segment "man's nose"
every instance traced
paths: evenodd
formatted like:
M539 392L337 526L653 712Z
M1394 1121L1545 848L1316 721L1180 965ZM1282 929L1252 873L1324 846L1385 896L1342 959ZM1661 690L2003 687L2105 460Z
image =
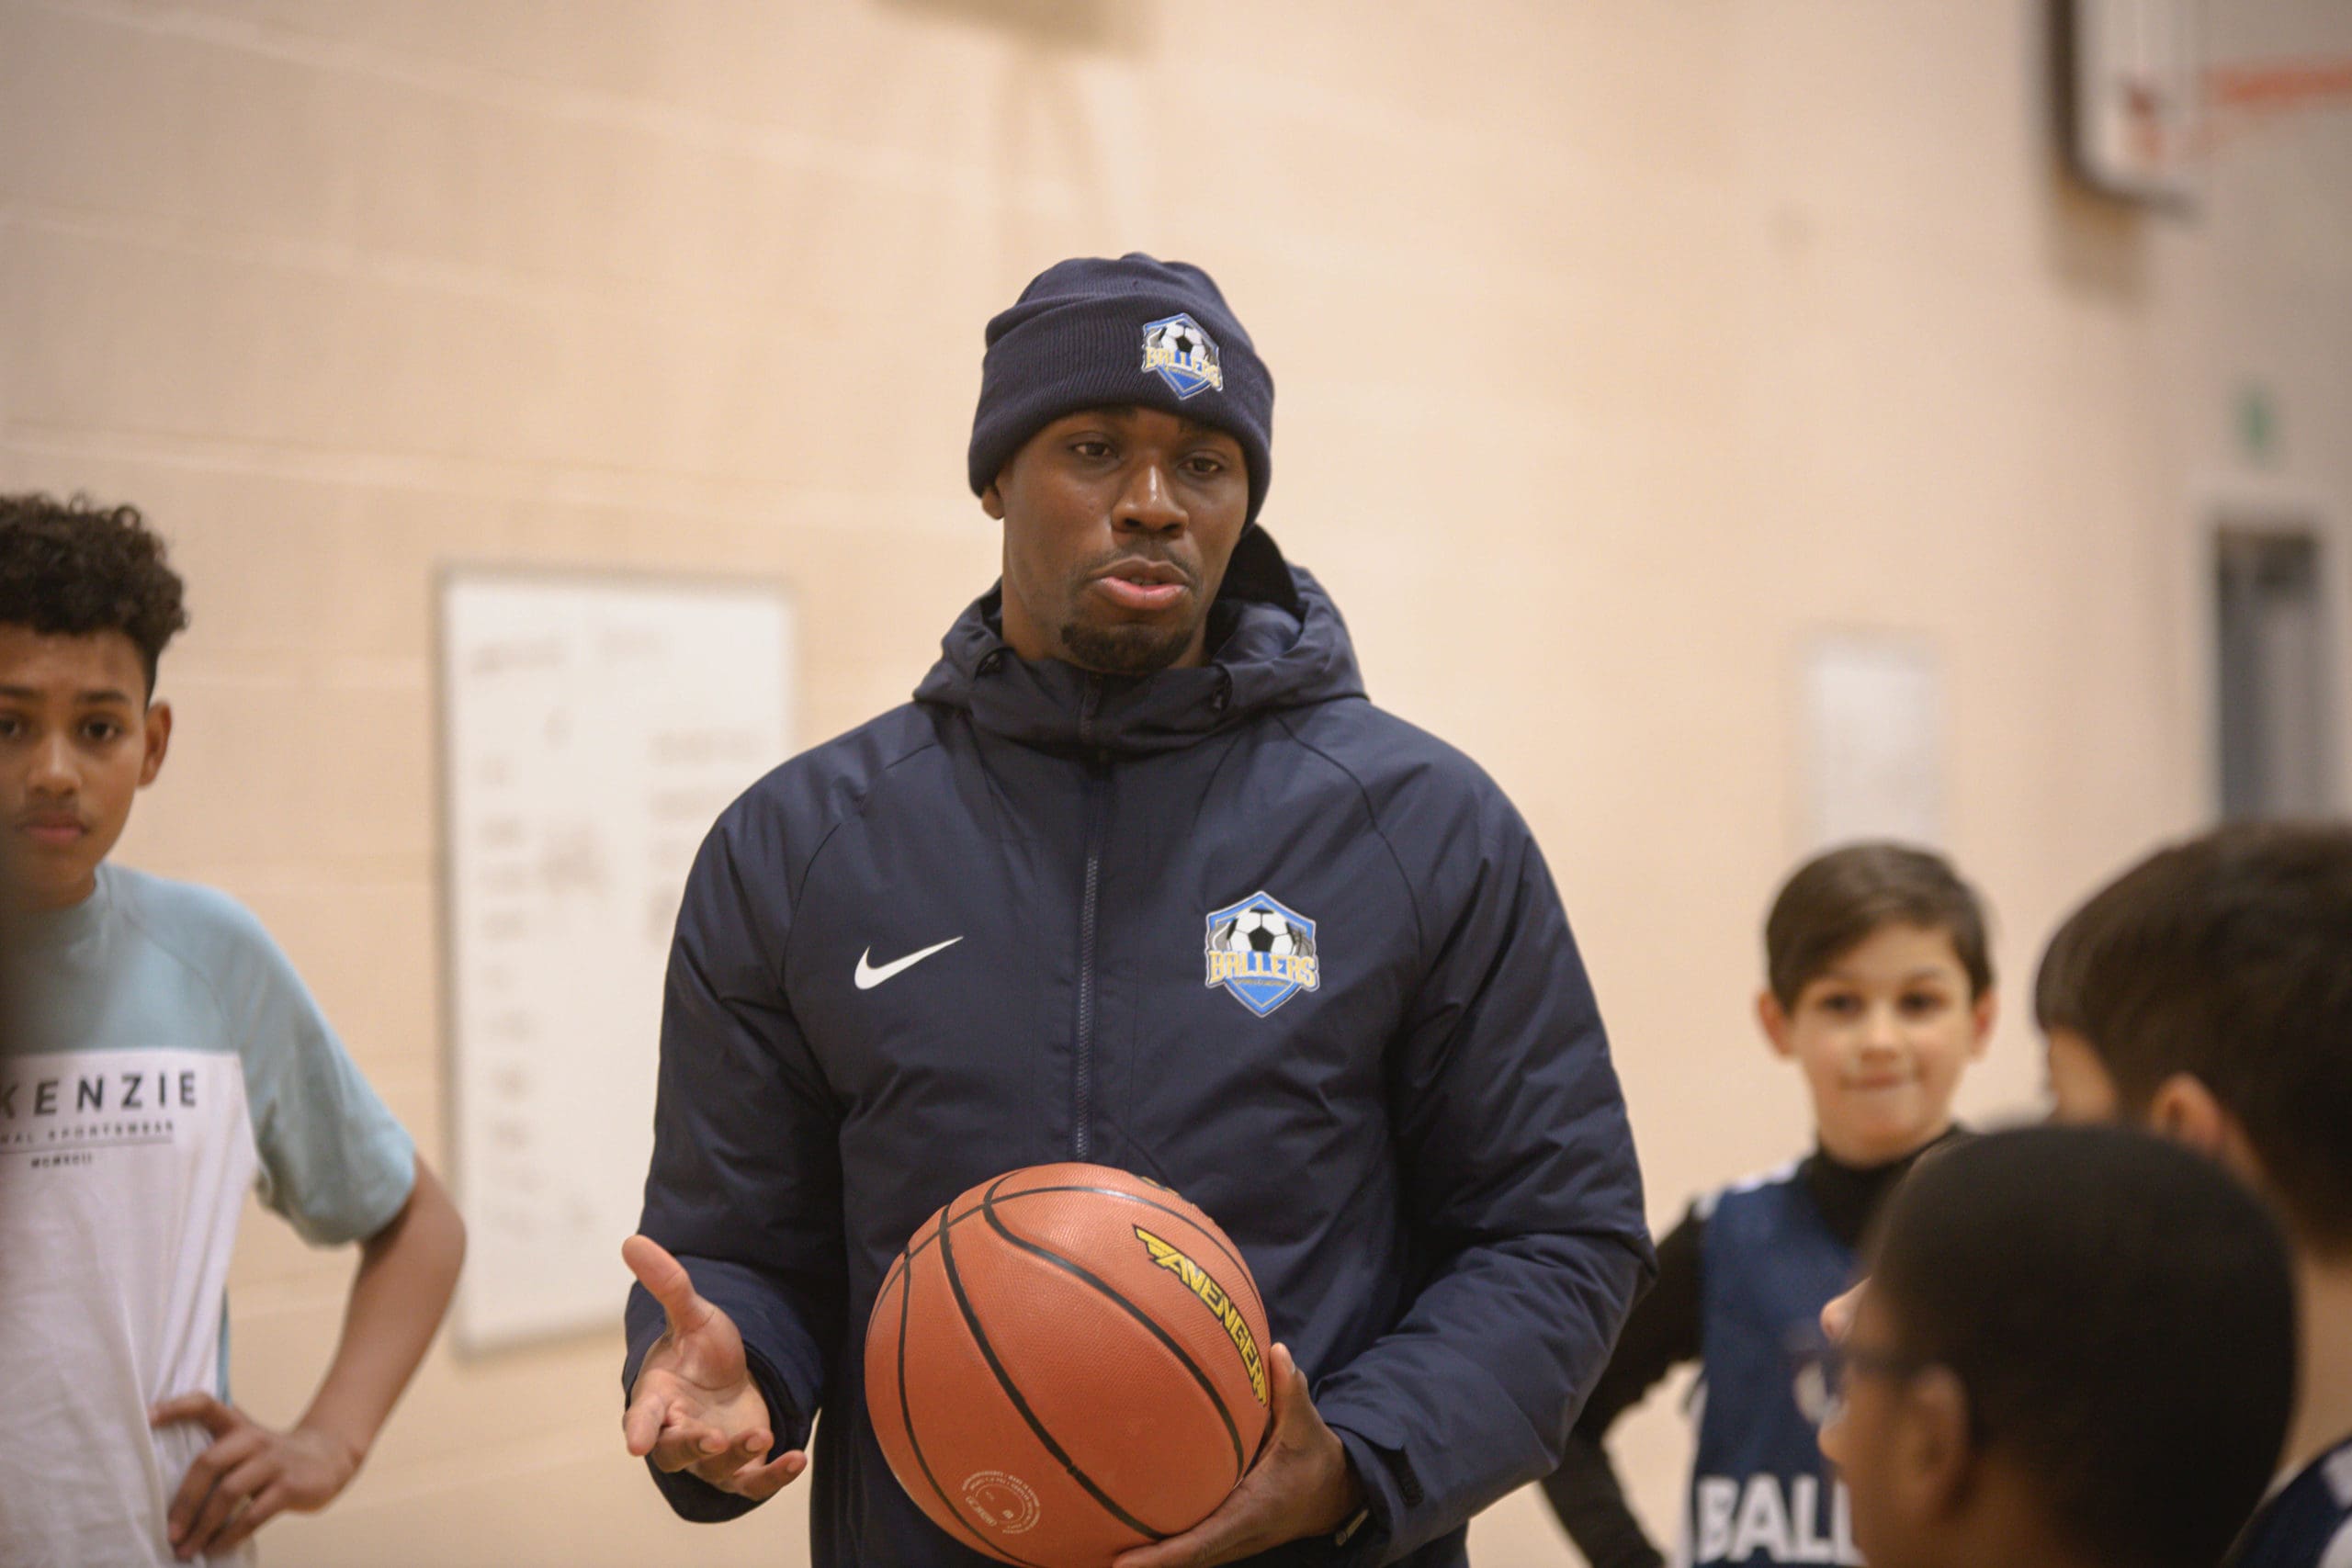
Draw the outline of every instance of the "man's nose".
M1189 514L1176 498L1170 478L1164 465L1155 460L1136 465L1120 499L1115 520L1121 527L1158 532L1170 531L1183 525Z
M35 746L27 786L31 793L45 796L71 795L78 791L79 776L73 750L63 732L51 734Z

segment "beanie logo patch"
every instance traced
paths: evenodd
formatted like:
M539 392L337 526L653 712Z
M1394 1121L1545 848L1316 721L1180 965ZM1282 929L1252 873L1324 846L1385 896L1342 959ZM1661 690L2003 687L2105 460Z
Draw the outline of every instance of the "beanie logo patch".
M1189 399L1205 389L1224 389L1220 351L1213 339L1189 314L1180 313L1144 325L1141 372L1157 373L1180 400Z

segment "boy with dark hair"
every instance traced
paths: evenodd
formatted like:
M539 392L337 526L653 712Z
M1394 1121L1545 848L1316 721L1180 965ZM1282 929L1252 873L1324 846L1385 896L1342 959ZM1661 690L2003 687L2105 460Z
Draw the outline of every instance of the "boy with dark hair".
M1774 1052L1802 1067L1814 1105L1818 1145L1804 1160L1702 1199L1660 1245L1658 1283L1634 1311L1609 1367L1577 1423L1563 1466L1545 1483L1548 1498L1574 1540L1595 1568L1649 1568L1665 1561L1633 1517L1601 1442L1611 1423L1679 1362L1700 1360L1703 1395L1685 1529L1692 1562L1855 1562L1843 1500L1791 1383L1793 1350L1813 1344L1820 1309L1850 1280L1862 1232L1882 1200L1922 1152L1954 1134L1951 1101L1964 1066L1984 1054L1996 1012L1984 914L1976 896L1940 856L1896 843L1867 842L1830 851L1802 866L1779 892L1765 926L1767 985L1756 1000L1760 1025Z
M2248 1527L2232 1561L2241 1568L2340 1568L2352 1562L2352 829L2338 824L2229 826L2156 852L2098 892L2064 924L2048 949L2037 981L2036 1011L2048 1039L2051 1084L2062 1121L2132 1121L2199 1149L2236 1174L2274 1207L2293 1246L2302 1311L2301 1395L2284 1456L2290 1478Z
M172 730L171 708L153 697L160 654L186 621L180 581L136 510L0 495L0 822L15 911L9 946L39 987L0 1039L0 1377L8 1416L0 1433L0 1565L246 1561L251 1534L281 1510L321 1508L347 1484L425 1349L453 1288L464 1242L457 1212L401 1129L362 1079L287 959L249 913L220 893L106 864L139 791L158 775ZM263 1199L315 1245L362 1244L340 1344L311 1407L289 1431L266 1428L227 1402L225 1286L243 1190L257 1180Z
M2294 1381L2294 1290L2283 1241L2262 1205L2238 1184L2183 1148L2122 1129L2047 1126L1988 1134L1923 1162L1886 1205L1848 1338L1829 1359L1841 1404L1820 1438L1849 1485L1855 1540L1875 1568L2211 1568L2260 1495L2287 1424Z

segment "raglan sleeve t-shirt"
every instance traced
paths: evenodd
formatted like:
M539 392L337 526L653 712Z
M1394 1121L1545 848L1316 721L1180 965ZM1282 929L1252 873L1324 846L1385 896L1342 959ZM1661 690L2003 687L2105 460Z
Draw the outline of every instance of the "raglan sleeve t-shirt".
M224 894L105 865L90 899L12 930L11 1015L0 1044L0 1387L8 1391L0 1444L0 1568L65 1562L174 1563L164 1526L171 1498L209 1435L192 1422L150 1431L145 1412L157 1401L198 1390L226 1399L225 1285L244 1191L250 1187L313 1246L357 1241L378 1234L403 1206L413 1182L413 1144L356 1068L294 969L257 921Z

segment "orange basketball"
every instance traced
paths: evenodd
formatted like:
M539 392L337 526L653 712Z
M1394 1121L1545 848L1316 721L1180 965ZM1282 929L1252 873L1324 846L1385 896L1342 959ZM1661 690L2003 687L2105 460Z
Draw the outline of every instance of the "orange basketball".
M898 1480L935 1524L995 1559L1033 1568L1103 1568L1118 1551L1187 1530L1218 1506L1254 1461L1271 1423L1267 1321L1254 1281L1232 1243L1204 1213L1166 1188L1120 1170L1080 1163L1021 1168L969 1190L922 1224L887 1275L867 1330L866 1397L875 1432Z

